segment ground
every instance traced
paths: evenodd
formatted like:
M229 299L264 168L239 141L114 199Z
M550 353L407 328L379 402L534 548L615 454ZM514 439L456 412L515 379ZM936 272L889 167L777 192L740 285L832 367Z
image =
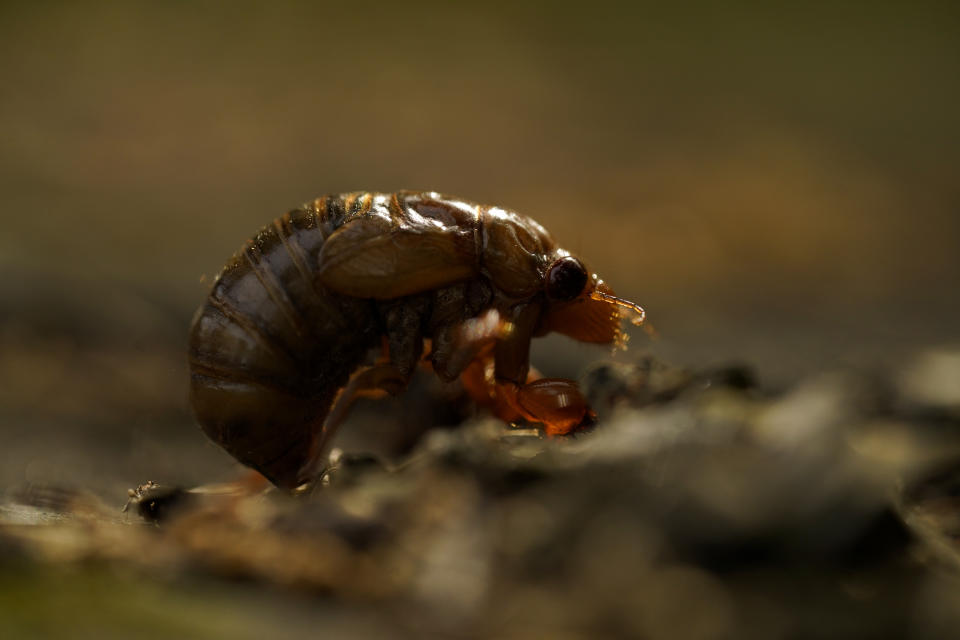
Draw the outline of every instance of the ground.
M393 457L341 453L327 479L307 495L292 497L272 491L247 497L159 489L124 514L125 493L101 494L79 484L54 486L33 483L10 490L0 510L0 547L5 576L0 591L0 627L8 637L55 635L125 637L302 635L320 629L339 637L412 637L428 634L462 637L647 637L651 638L946 637L956 625L960 593L956 488L960 480L960 397L949 381L960 375L960 352L945 350L920 354L897 372L823 372L780 392L770 392L744 365L700 371L679 369L652 358L597 365L586 372L583 383L601 418L593 431L569 439L544 438L533 428L515 428L478 416L455 428L430 431L407 453Z

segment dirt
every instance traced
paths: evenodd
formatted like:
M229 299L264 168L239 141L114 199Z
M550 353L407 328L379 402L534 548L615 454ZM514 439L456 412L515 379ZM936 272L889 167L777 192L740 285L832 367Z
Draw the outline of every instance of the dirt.
M649 637L654 638L945 637L956 623L960 592L960 501L960 400L955 387L938 383L960 377L959 352L946 350L921 354L894 373L835 372L809 377L785 392L770 392L743 366L691 372L651 358L595 366L583 382L601 418L593 431L561 440L478 417L456 428L429 432L410 453L396 457L339 453L331 473L310 492L294 497L270 491L241 496L213 485L187 491L170 487L148 488L126 513L119 510L126 495L98 495L79 486L25 485L9 492L0 510L5 586L0 592L1 619L9 638L56 625L44 619L46 609L23 607L34 592L54 603L80 634L161 636L175 631L200 636L234 628L239 637L255 636L269 619L293 636L317 623L341 637L448 635L460 637Z

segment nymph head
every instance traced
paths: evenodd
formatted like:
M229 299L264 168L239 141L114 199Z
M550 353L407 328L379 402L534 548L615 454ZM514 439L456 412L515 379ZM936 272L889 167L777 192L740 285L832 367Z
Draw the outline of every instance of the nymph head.
M617 346L624 346L627 337L620 328L622 319L629 319L636 326L642 325L645 321L645 312L640 305L615 296L610 288L595 274L590 272L578 258L562 252L550 265L545 272L543 283L546 303L537 331L538 336L555 331L583 342L600 343L613 343Z

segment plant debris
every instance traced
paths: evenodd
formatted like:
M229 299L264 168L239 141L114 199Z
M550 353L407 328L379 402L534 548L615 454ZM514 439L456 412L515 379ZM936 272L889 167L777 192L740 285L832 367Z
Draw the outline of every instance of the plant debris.
M475 637L645 637L649 638L944 637L960 623L960 417L946 386L930 392L918 390L926 376L960 378L955 352L923 355L897 375L824 374L777 395L765 391L742 364L708 371L685 371L652 359L593 368L585 377L586 394L601 416L593 430L570 438L546 438L533 428L512 429L487 418L470 421L458 429L428 432L416 448L396 463L365 454L340 454L324 482L303 494L172 489L146 483L131 493L128 513L80 489L29 486L10 493L0 506L0 557L31 557L35 563L132 569L143 579L174 585L204 581L272 585L327 603L342 603L345 619L402 637L428 633Z

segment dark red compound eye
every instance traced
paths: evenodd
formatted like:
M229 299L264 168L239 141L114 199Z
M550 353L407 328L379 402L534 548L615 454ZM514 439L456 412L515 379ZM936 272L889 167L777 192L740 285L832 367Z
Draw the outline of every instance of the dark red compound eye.
M588 275L585 267L580 261L573 257L568 256L555 261L549 268L546 278L546 292L549 298L560 301L568 301L574 299L582 293L587 283Z

